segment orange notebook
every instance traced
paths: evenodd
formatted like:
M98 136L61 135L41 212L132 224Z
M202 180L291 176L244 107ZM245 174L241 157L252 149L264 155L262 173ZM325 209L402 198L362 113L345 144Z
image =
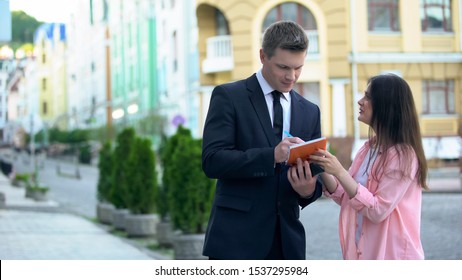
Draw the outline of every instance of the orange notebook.
M319 149L321 149L326 150L327 142L327 141L326 137L322 137L320 138L319 138L302 143L297 144L290 146L289 158L287 162L288 165L295 165L296 163L297 158L306 159L308 159L309 156L314 153Z

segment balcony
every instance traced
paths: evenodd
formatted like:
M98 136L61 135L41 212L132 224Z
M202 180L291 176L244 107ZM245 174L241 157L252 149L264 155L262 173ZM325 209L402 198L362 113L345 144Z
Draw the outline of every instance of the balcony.
M309 40L309 43L308 54L319 54L319 52L318 31L309 31L305 30L306 33Z
M207 47L206 58L202 64L202 70L205 74L221 72L227 71L231 71L234 67L234 60L232 48L232 44L231 35L224 35L220 36L211 37L207 39ZM309 45L308 54L319 54L318 31L306 31L309 41Z
M224 35L222 36L211 37L207 39L207 49L206 58L203 62L202 67L202 71L207 74L210 73L222 72L227 71L231 71L234 67L234 66L231 35Z

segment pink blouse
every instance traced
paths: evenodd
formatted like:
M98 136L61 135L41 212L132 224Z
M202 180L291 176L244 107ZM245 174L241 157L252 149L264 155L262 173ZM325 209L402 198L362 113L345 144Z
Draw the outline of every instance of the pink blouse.
M331 197L341 208L339 216L339 231L340 243L344 259L353 260L357 259L378 260L424 259L424 253L420 237L422 189L417 179L418 162L415 153L410 162L410 173L401 177L403 165L399 166L398 153L393 147L389 152L387 165L382 169L386 171L379 182L370 174L365 187L358 186L356 197L350 199L348 195L340 185L332 195L328 191L324 192L327 197ZM353 176L357 172L363 160L367 160L366 155L371 146L367 143L360 149L348 172ZM355 241L356 218L358 210L363 216L362 229L357 246ZM373 174L378 166L374 164L371 174ZM382 156L378 154L377 161Z

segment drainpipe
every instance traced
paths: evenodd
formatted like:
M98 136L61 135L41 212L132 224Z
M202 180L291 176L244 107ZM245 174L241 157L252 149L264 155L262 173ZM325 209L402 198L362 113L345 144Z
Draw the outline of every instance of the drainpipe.
M110 42L110 34L109 25L107 21L105 24L105 53L106 59L105 63L106 71L106 75L105 79L106 85L106 103L108 104L106 107L106 126L108 138L112 140L112 106L108 105L112 103L112 95L111 72L111 65Z
M350 0L350 22L351 26L350 30L351 34L350 33L351 39L351 62L352 96L352 104L354 120L353 119L354 129L354 139L351 157L353 160L355 154L359 147L359 142L360 138L359 129L358 114L359 114L357 106L356 98L358 90L358 84L357 66L356 62L357 58L356 33L356 0Z
M462 18L460 18L462 15L462 0L459 0L459 39L460 43L459 48L462 53Z

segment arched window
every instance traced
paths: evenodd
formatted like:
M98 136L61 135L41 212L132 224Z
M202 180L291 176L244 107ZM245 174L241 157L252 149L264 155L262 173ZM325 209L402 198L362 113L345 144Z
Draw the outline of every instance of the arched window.
M312 14L307 8L300 4L293 2L287 2L279 5L270 10L266 16L262 28L262 32L271 24L277 21L282 20L291 20L296 22L300 25L307 31L312 31L317 30L317 26L315 18Z
M296 22L304 28L309 40L309 44L308 53L313 54L319 54L319 44L318 39L317 24L315 19L312 13L307 8L300 4L293 2L287 2L276 6L269 11L264 19L262 30L262 34L268 26L277 21L282 20L291 20Z
M230 35L229 27L228 24L227 20L224 15L220 10L216 9L215 11L216 27L216 33L218 36L225 35Z

